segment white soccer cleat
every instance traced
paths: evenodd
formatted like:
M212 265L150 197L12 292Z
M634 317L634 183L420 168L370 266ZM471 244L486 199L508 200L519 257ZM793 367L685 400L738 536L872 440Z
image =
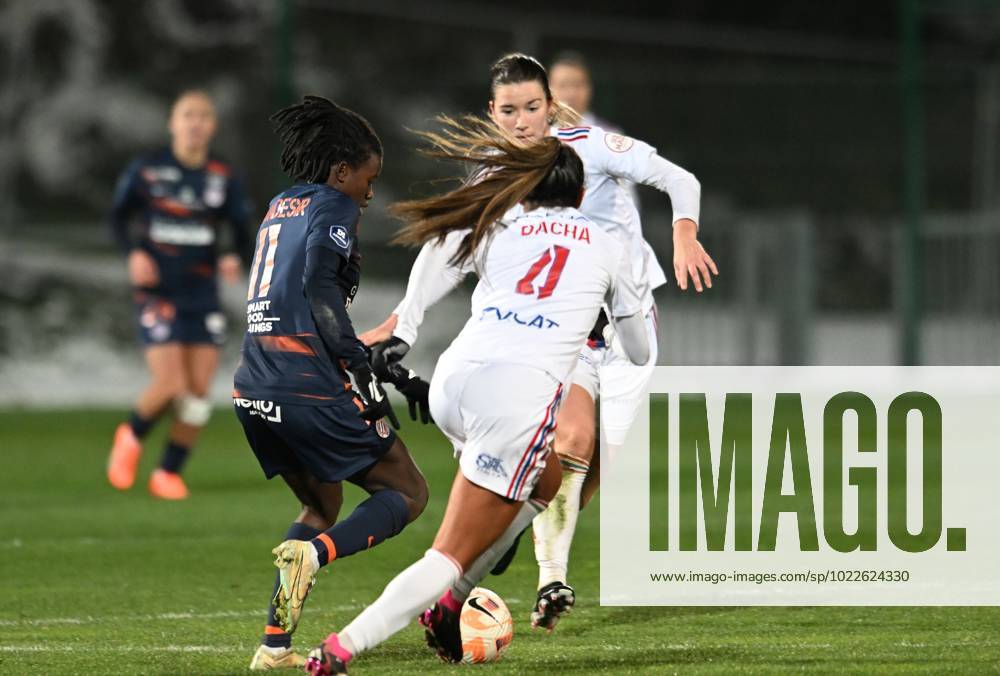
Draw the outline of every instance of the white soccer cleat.
M306 658L296 653L290 648L272 648L261 644L254 655L249 667L250 671L257 671L283 669L302 669L306 663Z

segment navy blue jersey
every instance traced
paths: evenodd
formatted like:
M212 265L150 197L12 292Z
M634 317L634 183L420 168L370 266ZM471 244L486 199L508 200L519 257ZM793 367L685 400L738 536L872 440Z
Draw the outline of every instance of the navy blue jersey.
M247 328L242 347L242 358L234 379L236 397L293 404L329 405L335 399L342 400L348 388L345 371L328 353L319 335L304 289L306 252L313 247L324 247L343 257L346 265L341 266L338 282L348 303L356 291L360 275L360 256L357 250L357 225L360 213L357 203L344 194L325 184L296 185L274 198L258 232L247 300Z
M235 178L229 165L212 156L202 169L189 169L179 163L171 150L168 148L133 161L120 179L115 192L111 217L116 242L126 252L139 247L152 255L159 269L159 283L156 287L140 289L145 293L170 300L180 311L211 311L219 308L216 277L216 264L219 251L219 227L227 222L232 232L229 248L245 259L249 258L249 206L242 182Z

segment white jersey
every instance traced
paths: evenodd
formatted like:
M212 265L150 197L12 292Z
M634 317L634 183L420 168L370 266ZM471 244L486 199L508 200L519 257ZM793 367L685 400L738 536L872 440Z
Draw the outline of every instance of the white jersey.
M659 156L655 148L644 142L593 125L563 128L551 128L551 134L574 149L582 159L585 171L585 192L580 211L606 231L613 234L629 247L633 270L638 282L648 285L644 293L644 309L648 310L653 307L652 290L666 282L666 277L652 249L643 237L639 213L629 192L627 181L649 185L667 193L670 197L673 209L673 222L686 217L698 223L700 206L700 185L693 174Z
M693 174L657 155L655 149L646 143L592 126L552 129L552 134L571 147L580 155L585 167L585 195L579 211L603 230L611 234L628 249L635 284L641 293L643 311L649 312L654 304L651 290L665 283L666 277L652 249L643 238L639 214L624 184L626 180L653 186L669 195L673 206L673 221L686 217L698 222L700 202L700 185ZM394 310L398 322L393 334L411 345L415 343L426 309L440 300L460 282L465 273L450 267L449 261L461 238L452 232L443 244L431 243L424 245L412 267L405 296ZM522 213L517 206L507 217Z
M624 246L573 208L539 208L509 219L477 253L473 265L480 278L471 300L471 317L448 349L449 357L492 363L522 364L546 371L559 382L567 381L603 304L607 303L614 317L626 317L642 311L641 294L635 283L629 256Z

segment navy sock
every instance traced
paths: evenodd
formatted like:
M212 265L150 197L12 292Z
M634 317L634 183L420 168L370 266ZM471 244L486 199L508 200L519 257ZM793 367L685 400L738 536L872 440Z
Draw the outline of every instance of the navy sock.
M326 565L335 559L345 557L374 546L402 531L408 520L409 512L405 499L398 491L386 489L374 492L370 497L358 505L348 518L329 529L312 540L312 544L316 548L321 566Z
M165 449L160 462L160 468L169 472L176 473L180 473L190 453L190 448L170 440Z
M146 419L139 415L137 411L133 410L130 414L128 422L135 436L140 440L146 437L156 422L156 418Z
M276 574L275 584L270 598L271 602L269 606L267 624L265 628L265 633L261 641L263 645L276 648L287 648L291 646L291 635L283 631L274 616L275 608L273 604L273 600L280 583L280 576ZM320 530L307 525L295 522L291 525L285 536L285 540L310 540L320 533Z

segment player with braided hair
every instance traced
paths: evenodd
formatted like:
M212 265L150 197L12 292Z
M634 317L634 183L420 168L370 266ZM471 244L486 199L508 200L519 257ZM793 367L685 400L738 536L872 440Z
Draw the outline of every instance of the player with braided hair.
M405 446L386 421L398 428L398 422L347 313L361 278L357 222L374 194L372 185L382 169L382 144L370 124L361 116L322 97L306 96L302 102L279 111L271 118L283 145L282 168L297 183L274 198L258 232L247 299L247 328L234 381L234 407L248 441L268 479L280 475L303 506L282 543L273 550L279 570L263 640L249 667L254 670L303 666L305 660L291 650L291 637L319 567L374 546L398 533L422 512L428 497L426 482ZM370 496L338 523L344 480L363 488Z

